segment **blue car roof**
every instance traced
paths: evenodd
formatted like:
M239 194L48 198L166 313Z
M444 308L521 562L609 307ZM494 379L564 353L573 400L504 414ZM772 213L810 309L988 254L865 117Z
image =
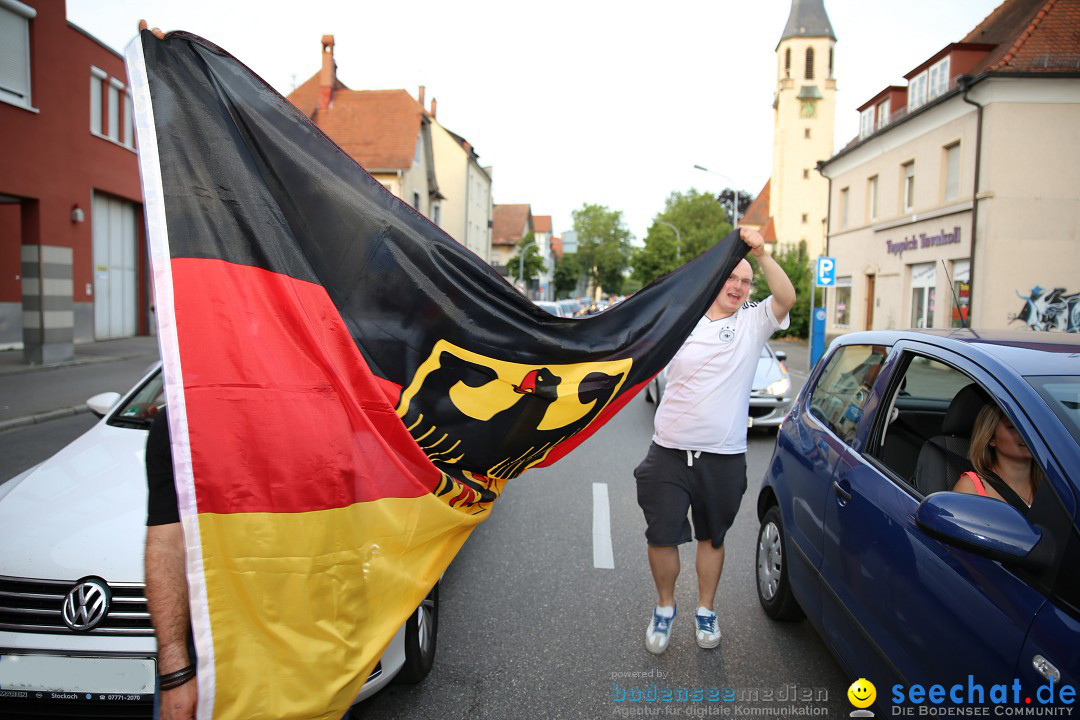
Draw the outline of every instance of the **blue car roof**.
M987 331L963 329L941 330L914 330L872 331L846 334L838 337L834 342L845 344L871 344L892 345L901 340L914 340L954 350L965 355L980 353L993 357L1023 376L1044 375L1080 375L1080 334L1075 333L1011 330L991 330Z

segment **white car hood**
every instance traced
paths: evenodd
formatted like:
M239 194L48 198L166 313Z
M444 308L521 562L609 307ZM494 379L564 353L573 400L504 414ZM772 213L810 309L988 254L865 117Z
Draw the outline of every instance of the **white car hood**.
M147 493L144 464L146 431L108 426L101 422L29 473L0 485L0 575L73 581L92 574L111 582L142 582Z

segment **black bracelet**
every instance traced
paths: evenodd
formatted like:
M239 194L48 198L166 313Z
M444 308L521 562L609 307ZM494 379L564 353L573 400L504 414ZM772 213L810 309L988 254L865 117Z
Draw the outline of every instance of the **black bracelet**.
M177 688L193 679L196 675L196 667L192 664L180 670L164 675L159 675L159 684L160 690L165 691Z

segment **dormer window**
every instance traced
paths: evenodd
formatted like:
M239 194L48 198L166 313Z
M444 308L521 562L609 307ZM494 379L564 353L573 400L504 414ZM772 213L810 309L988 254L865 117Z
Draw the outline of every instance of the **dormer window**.
M950 57L947 56L929 68L928 99L933 99L945 93L948 89L949 83Z
M926 102L927 98L927 87L928 73L924 71L911 79L909 83L908 98L908 102L907 107L909 112L917 108Z
M886 99L877 106L877 116L876 129L880 129L887 124L891 111L891 99Z
M866 138L874 132L874 124L875 108L871 107L860 112L860 125L859 138Z

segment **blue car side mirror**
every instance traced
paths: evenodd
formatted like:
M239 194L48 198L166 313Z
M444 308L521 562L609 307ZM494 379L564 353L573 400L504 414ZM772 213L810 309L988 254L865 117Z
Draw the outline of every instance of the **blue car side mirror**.
M929 534L947 543L1003 563L1019 564L1034 571L1045 565L1045 553L1035 550L1043 539L1043 531L1029 522L1020 511L1008 504L995 499L962 493L944 491L931 494L920 503L915 514L916 524Z

